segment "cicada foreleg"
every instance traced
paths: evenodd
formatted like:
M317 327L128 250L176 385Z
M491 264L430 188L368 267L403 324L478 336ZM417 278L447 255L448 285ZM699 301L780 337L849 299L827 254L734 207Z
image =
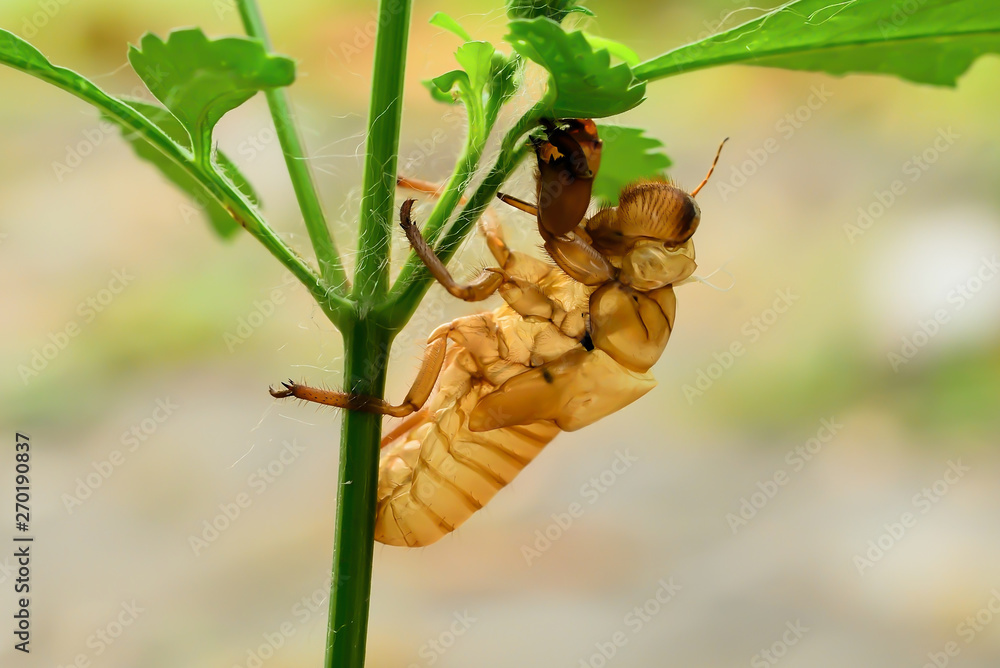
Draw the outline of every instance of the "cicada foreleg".
M581 235L586 233L580 228L565 235L556 235L549 232L540 224L538 230L545 241L544 248L552 259L570 277L586 285L601 285L614 277L614 268L606 258L593 248L588 239ZM538 216L540 211L538 206L504 193L498 193L498 199L515 208L531 215Z
M282 383L282 390L268 389L274 398L284 398L293 397L314 403L352 410L374 413L396 417L406 417L421 409L433 390L443 365L447 343L447 330L437 330L428 342L418 374L406 396L400 404L394 405L380 398L312 387L300 384L290 380Z
M415 200L409 199L404 202L400 210L400 224L406 235L413 250L426 266L434 278L452 295L465 301L473 302L483 300L495 293L505 279L505 273L500 268L488 268L477 278L466 284L458 283L451 275L447 268L423 237L418 227L411 219L411 209Z
M501 267L505 267L509 259L511 251L507 246L495 210L489 205L483 212L479 221L479 230L484 235L489 249ZM444 189L443 185L434 183L426 180L401 176L397 176L397 186L436 197L440 197ZM464 204L468 198L462 197L459 201Z
M537 218L538 214L538 207L535 205L520 199L504 193L498 193L496 197L505 203L513 207Z

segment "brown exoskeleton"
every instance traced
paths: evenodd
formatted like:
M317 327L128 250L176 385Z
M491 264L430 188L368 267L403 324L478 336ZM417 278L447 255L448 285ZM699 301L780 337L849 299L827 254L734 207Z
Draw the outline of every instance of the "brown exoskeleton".
M693 237L701 216L694 197L714 171L719 154L701 185L690 194L666 181L648 180L624 188L617 207L605 208L587 219L592 183L600 164L601 143L592 120L573 119L546 123L546 139L533 140L538 163L537 206L503 194L499 199L535 216L545 249L554 264L508 249L495 218L484 215L480 228L498 265L467 285L456 282L422 237L410 216L413 199L401 206L401 224L413 248L439 282L454 296L474 302L498 292L505 302L495 310L455 319L431 333L418 376L401 404L287 383L272 396L291 397L351 409L407 418L383 438L377 494L376 540L390 545L427 546L459 526L509 482L561 431L578 430L632 403L656 385L649 370L663 352L673 327L676 302L672 286L690 277L695 269ZM433 193L434 186L402 178L400 184Z

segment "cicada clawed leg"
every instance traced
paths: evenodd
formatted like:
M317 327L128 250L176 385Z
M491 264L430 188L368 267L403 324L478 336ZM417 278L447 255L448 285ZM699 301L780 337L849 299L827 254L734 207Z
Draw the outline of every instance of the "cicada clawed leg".
M397 186L436 197L440 197L444 188L443 185L434 183L423 179L400 176L397 176Z
M432 337L427 346L419 372L404 400L397 406L379 398L311 387L290 380L282 383L282 389L269 388L270 394L276 398L294 397L303 400L330 406L397 417L405 417L421 409L432 391L443 366L447 342L447 331L442 335Z
M523 200L504 193L498 193L497 198L509 205L515 208L531 215L537 217L538 213L538 207Z
M444 264L427 243L416 224L411 220L411 209L415 200L410 199L404 202L400 210L400 224L406 235L413 250L426 266L436 280L443 285L450 294L465 301L480 301L492 295L506 279L502 269L488 268L478 277L468 284L461 284L454 280Z
M582 238L574 233L565 236L555 237L546 241L544 245L545 249L550 256L565 273L575 280L587 285L595 286L602 285L615 277L615 269L605 257Z
M427 408L423 408L413 413L405 418L398 424L389 431L383 435L379 448L384 448L401 436L409 432L417 425L425 419L427 412Z
M499 221L493 208L489 205L483 212L479 221L480 232L484 235L489 249L501 267L506 266L511 252L505 242ZM440 197L444 189L443 185L420 179L408 177L397 176L397 186L436 197ZM463 196L459 201L463 204L468 200Z
M554 262L570 277L586 285L600 285L613 278L615 271L613 266L579 234L579 228L564 235L556 235L546 231L539 223L539 232L545 241L545 249ZM537 217L539 210L537 206L515 197L499 192L497 198L510 206Z

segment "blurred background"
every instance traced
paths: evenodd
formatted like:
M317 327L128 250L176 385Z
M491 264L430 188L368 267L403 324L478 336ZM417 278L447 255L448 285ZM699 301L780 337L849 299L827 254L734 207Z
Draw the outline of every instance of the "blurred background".
M935 666L994 667L1000 662L1000 190L996 187L1000 160L1000 58L978 61L953 91L871 76L843 78L740 66L697 72L649 85L647 103L615 121L648 129L675 162L670 175L689 188L701 180L722 137L731 136L713 180L700 196L699 271L714 285L683 285L673 339L654 370L660 385L636 404L581 432L562 435L507 489L456 533L425 549L376 548L369 644L370 667L454 666ZM335 503L339 415L271 400L265 388L288 376L339 386L341 339L307 295L250 236L219 242L184 197L143 162L84 103L19 72L0 67L0 293L3 504L10 508L14 431L30 434L33 451L32 653L15 653L6 627L0 664L34 666L169 667L317 666L323 653ZM299 80L291 90L333 228L342 249L353 249L376 10L374 3L263 0L276 49L299 60ZM231 1L3 0L0 23L115 93L129 94L139 83L125 66L126 45L150 32L197 24L212 36L241 32ZM451 13L476 37L501 42L506 17L494 2L443 0L414 7L400 165L406 174L437 180L446 177L462 142L463 118L431 100L420 81L453 68L454 36L426 23L437 9ZM644 59L757 15L742 2L652 3L592 0L588 30L630 44ZM266 213L285 239L305 252L308 244L263 99L260 95L222 121L216 138L261 192ZM389 396L401 397L415 373L423 339L440 322L476 310L434 288L393 350ZM13 624L13 549L0 550L0 617ZM538 246L531 219L502 211L508 237L519 249ZM486 257L481 240L473 239L457 263L469 272ZM526 167L505 190L530 197L532 172ZM395 259L405 257L405 240L395 239Z

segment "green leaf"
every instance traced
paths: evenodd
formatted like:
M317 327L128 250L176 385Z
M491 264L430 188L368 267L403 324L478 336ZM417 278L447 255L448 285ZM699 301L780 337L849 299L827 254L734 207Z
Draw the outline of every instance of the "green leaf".
M636 76L645 80L653 80L693 70L732 63L826 72L831 74L866 73L888 74L919 83L953 86L976 58L985 53L1000 53L1000 5L994 0L909 0L903 3L884 0L860 0L832 3L827 0L798 0L786 4L754 20L695 43L680 47L635 67Z
M202 184L177 163L178 148L190 148L190 141L182 125L167 111L154 105L138 101L124 101L113 97L79 74L69 69L52 65L47 58L31 45L8 31L0 30L0 61L68 91L96 106L104 116L120 125L126 138L140 156L156 165L169 180L189 194L202 206L214 228L224 237L231 236L239 227L228 213ZM235 166L225 156L219 155L217 161L222 173L255 203L256 195Z
M460 46L454 55L464 70L453 70L432 79L423 82L436 100L449 103L456 101L456 95L460 96L466 103L481 110L483 103L483 93L497 69L502 69L506 62L506 58L496 52L495 48L487 42L479 41L471 41Z
M69 69L53 65L34 47L8 31L0 30L0 61L65 90L93 105L107 118L111 119L127 131L134 145L141 142L150 160L155 161L175 184L182 179L183 168L179 165L190 159L183 151L190 144L183 129L173 117L164 112L181 131L168 136L169 122L164 122L165 129L127 103L110 95L81 75ZM154 159L152 155L153 150L160 156ZM189 193L195 189L182 186ZM215 203L213 198L207 198L211 202Z
M605 49L612 55L632 67L636 66L640 61L639 56L631 49L625 45L619 42L594 35L584 32L584 35L590 45L595 49Z
M621 113L638 105L644 98L645 85L634 77L629 66L625 62L611 67L609 52L605 49L594 50L582 32L567 33L555 22L546 18L538 18L530 20L514 20L509 23L510 33L505 38L519 54L541 65L550 72L550 89L556 91L552 114L557 117L597 118Z
M618 126L599 125L599 135L603 141L601 157L601 165L593 186L593 195L604 205L617 205L620 192L627 185L641 179L664 177L664 172L671 164L670 159L659 150L663 147L663 143L654 138L644 136L641 129Z
M0 62L19 70L64 90L91 104L109 116L114 115L119 122L129 121L133 128L144 128L154 133L158 130L146 119L125 103L110 95L95 84L75 71L54 65L32 45L10 32L0 28ZM160 136L161 143L166 150L177 147L164 136Z
M432 15L429 21L430 25L435 25L451 32L455 34L466 41L472 41L472 37L457 21L447 14L439 11Z
M456 60L463 66L464 70L453 70L423 83L436 100L444 102L455 102L458 98L462 99L469 111L471 119L475 114L481 114L483 109L483 94L493 75L495 49L489 42L473 41L464 43L456 52Z
M194 162L191 154L180 144L172 140L159 126L124 102L110 95L78 73L52 64L35 48L10 32L0 29L0 62L27 73L75 95L138 135L203 184L219 200L225 202L227 208L231 208L247 230L256 238L304 284L329 313L342 307L333 305L335 297L320 281L314 271L281 240L245 199L228 181L217 173L209 160L199 164Z
M286 57L270 55L259 41L238 37L209 40L198 28L171 31L166 41L150 33L143 36L140 47L131 46L128 55L131 65L155 97L179 120L190 136L196 158L202 164L207 163L213 128L223 115L242 104L262 89L291 85L295 77L295 63Z
M189 195L203 211L214 230L223 238L230 238L241 228L226 209L219 204L202 184L174 162L168 159L150 142L122 126L123 135L139 157L155 165L169 181ZM165 109L157 105L138 100L123 100L158 126L172 139L186 148L190 148L188 136L184 128L176 118ZM255 205L259 205L259 199L255 191L237 167L225 154L218 152L214 158L222 174ZM104 115L111 120L116 120Z
M500 108L516 91L520 60L516 55L506 56L498 52L492 44L484 41L467 41L456 50L455 58L464 69L450 71L433 79L423 82L435 100L447 103L454 103L461 99L466 108L469 120L470 135L484 141L495 121Z
M460 99L458 91L461 87L469 88L469 78L466 72L459 70L453 70L432 79L423 81L423 85L427 87L434 99L440 102L449 103L457 103Z
M516 92L519 79L521 60L516 54L504 55L488 42L472 40L469 34L452 17L438 11L430 18L430 23L443 28L466 40L456 51L455 57L463 69L451 71L429 80L422 81L436 101L453 104L462 101L468 112L471 135L484 139L495 122L500 109Z
M493 45L483 41L468 41L457 50L455 55L456 59L468 75L469 82L473 95L477 95L481 99L483 92L492 72L493 56L495 52Z
M492 128L501 108L517 91L521 81L522 61L520 57L515 54L507 56L495 51L493 58L491 73L487 89L487 125Z

